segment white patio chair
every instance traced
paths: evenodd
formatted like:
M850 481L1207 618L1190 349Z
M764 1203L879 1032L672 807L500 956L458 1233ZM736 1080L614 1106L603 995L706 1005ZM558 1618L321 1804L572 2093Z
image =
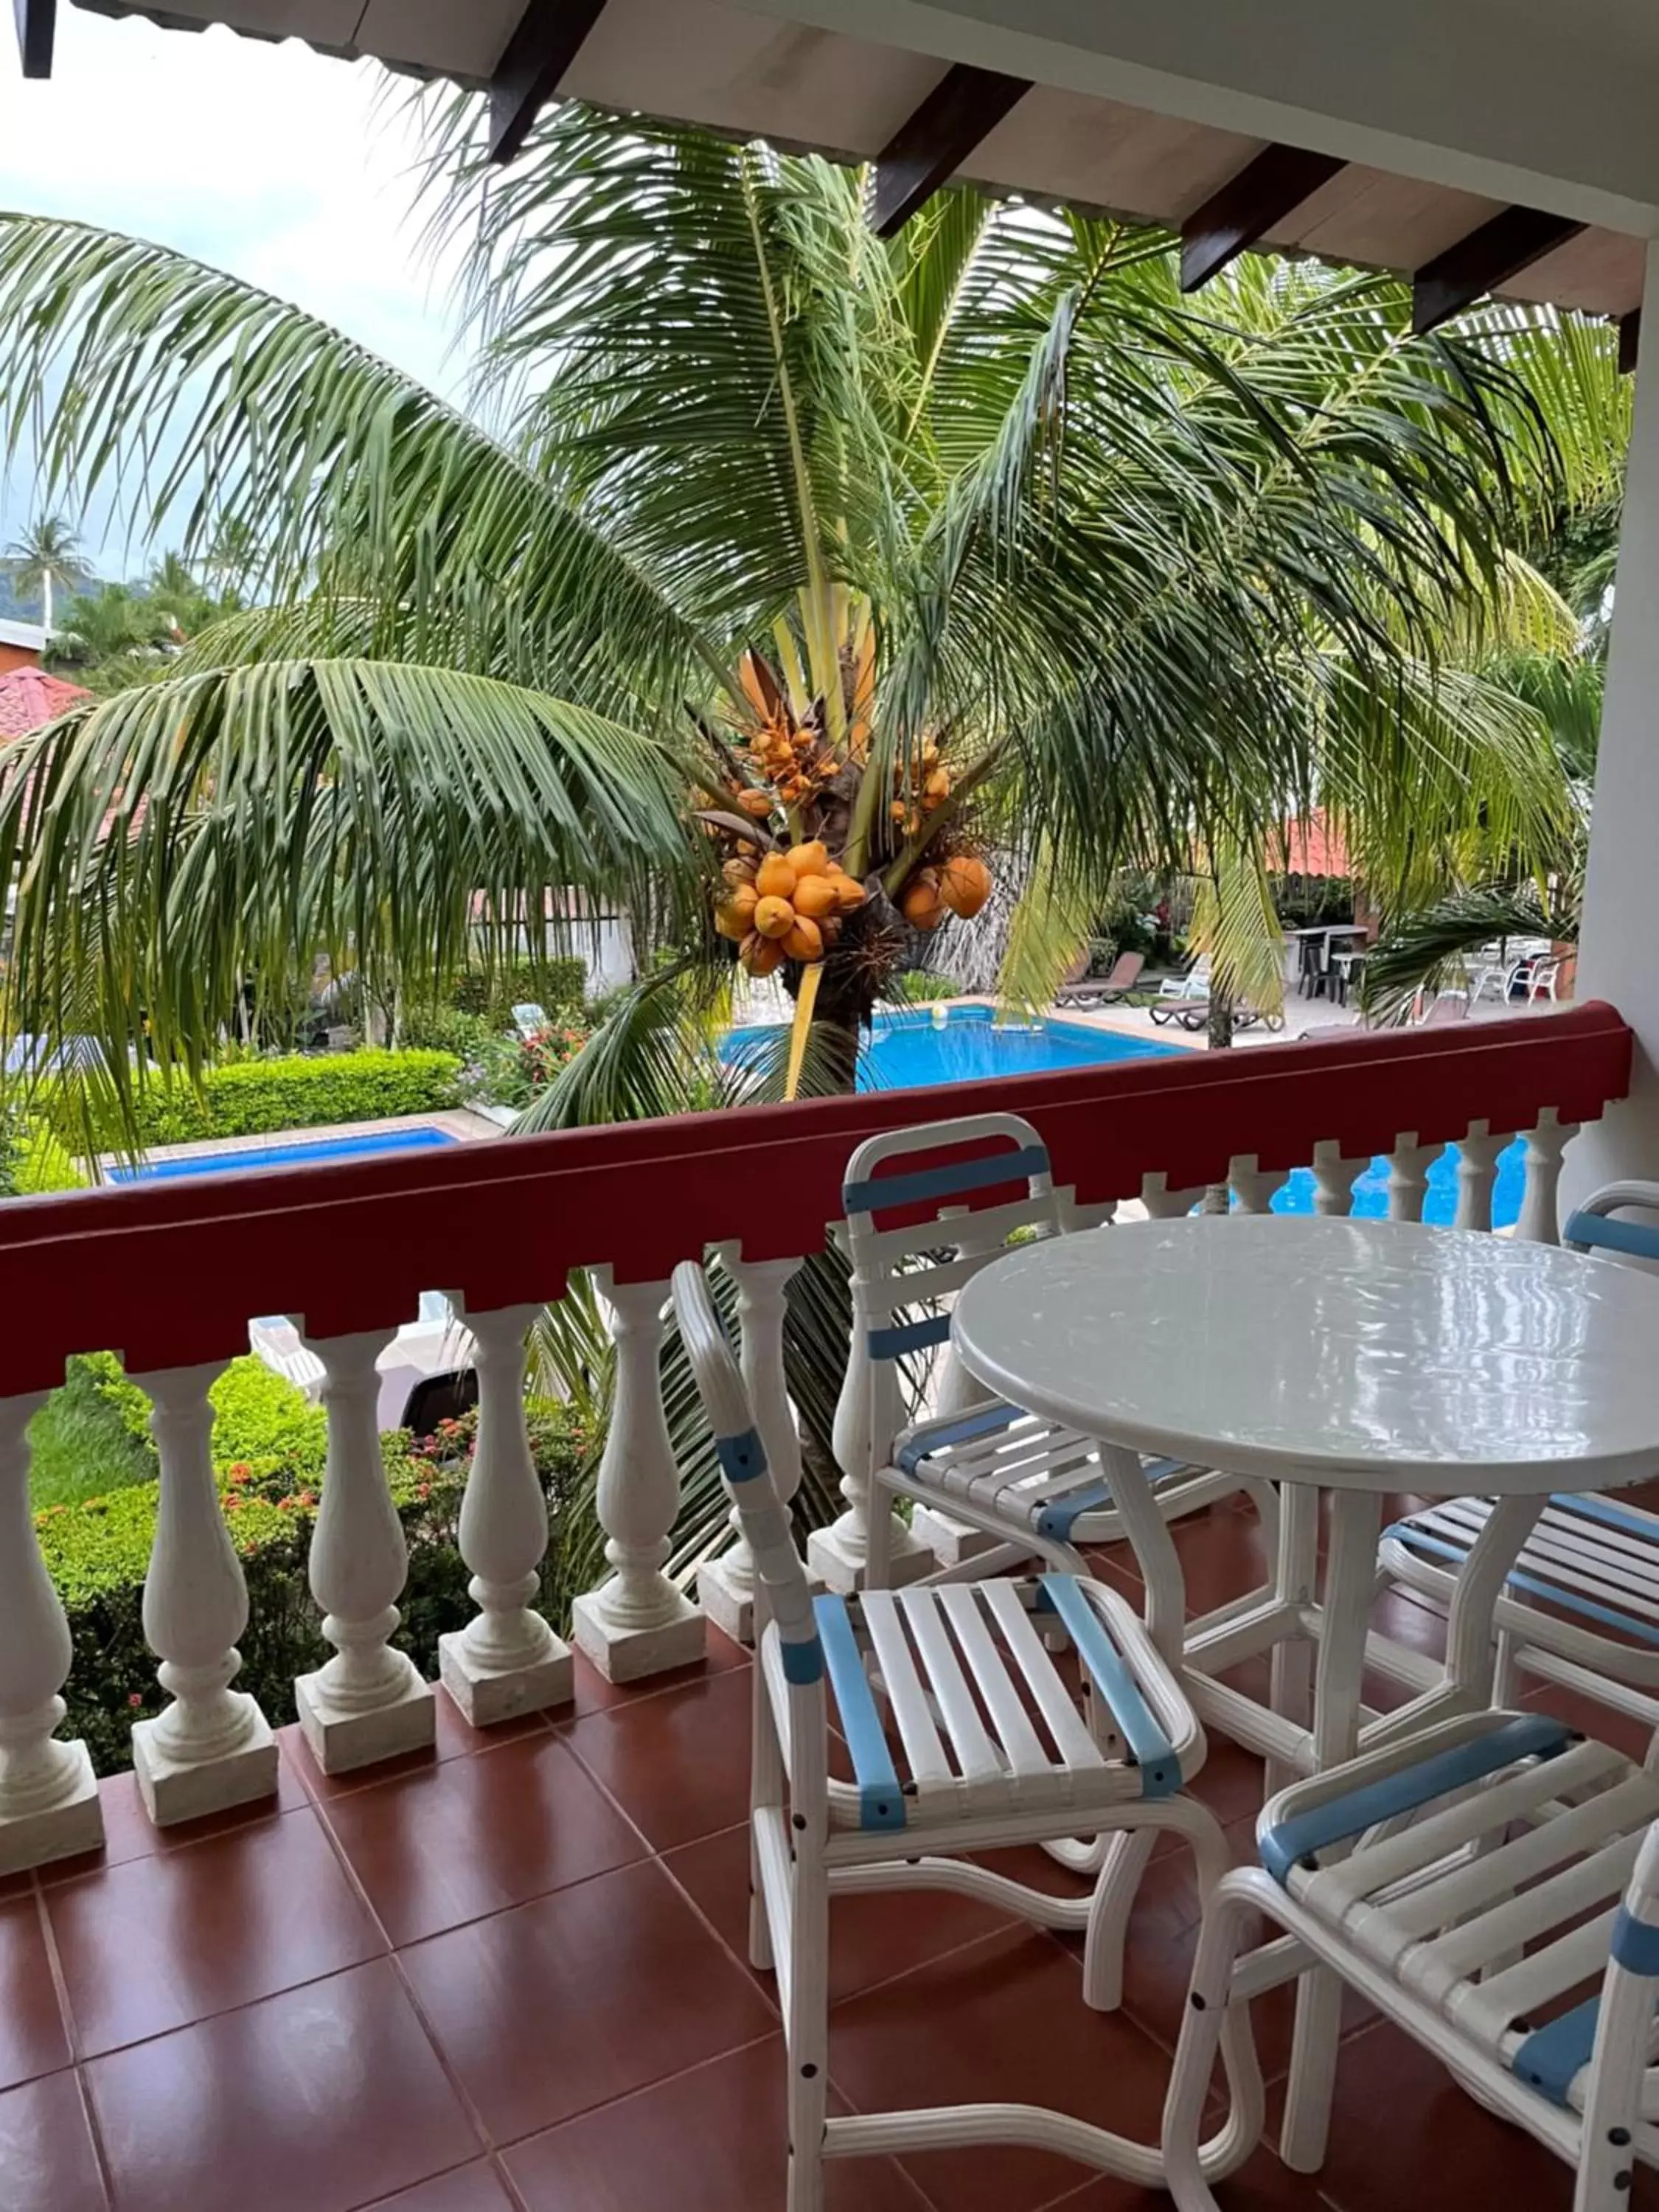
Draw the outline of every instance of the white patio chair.
M905 1426L900 1360L950 1342L949 1298L1020 1235L1057 1236L1064 1226L1045 1148L1033 1127L1015 1115L984 1115L882 1134L854 1152L843 1190L855 1317L870 1364L868 1583L880 1588L890 1579L890 1497L907 1497L1003 1540L1000 1548L947 1572L980 1575L1036 1555L1066 1572L1085 1573L1083 1547L1124 1540L1126 1532L1092 1439L1006 1403L965 1375L947 1349L937 1413ZM1271 1485L1168 1460L1147 1461L1145 1469L1161 1516L1171 1522L1243 1491L1255 1503L1271 1550L1277 1527L1277 1499ZM1018 1186L1018 1196L965 1212L971 1198ZM925 1153L931 1163L882 1176L881 1168ZM877 1218L896 1212L909 1218L883 1229Z
M838 1893L939 1887L976 1898L1030 1923L1085 1932L1084 1998L1102 2008L1117 1999L1127 1899L1105 1875L1089 1898L1060 1900L969 1862L967 1853L1066 1836L1079 1824L1124 1836L1167 1829L1191 1844L1206 1897L1227 1868L1228 1850L1215 1817L1183 1792L1206 1747L1196 1717L1128 1604L1101 1585L1066 1576L813 1598L782 1505L769 1477L750 1403L700 1267L688 1262L675 1272L672 1291L683 1339L755 1566L757 1626L751 1775L751 1963L776 1973L787 2050L790 2212L821 2212L823 2159L997 2141L1050 2149L1151 2188L1163 2180L1158 2151L1047 2108L1002 2102L834 2118L827 2115L829 1906ZM1231 2172L1260 2130L1262 2093L1247 2021L1232 2023L1222 2051L1233 2094L1229 2120L1200 2155L1205 2171ZM1044 1634L1059 1630L1092 1690L1081 1707L1044 1644ZM831 1719L850 1753L853 1780L830 1772Z
M1513 1702L1516 1673L1554 1681L1659 1730L1659 1516L1612 1496L1563 1494L1551 1499L1523 1547L1494 1614L1500 1653L1496 1697L1500 1704ZM1442 1607L1449 1607L1457 1576L1492 1509L1489 1498L1473 1497L1437 1504L1410 1516L1384 1531L1378 1556L1386 1576ZM1605 1186L1567 1220L1563 1241L1570 1249L1659 1263L1659 1226L1613 1218L1630 1209L1659 1213L1659 1182L1627 1182Z
M1534 960L1528 972L1527 979L1527 1000L1530 1003L1540 998L1546 998L1553 1003L1558 1001L1558 985L1562 962L1558 957Z
M1629 2204L1635 2162L1659 2163L1659 2082L1654 2022L1659 1986L1659 1778L1543 1715L1491 1712L1462 1717L1285 1790L1265 1806L1257 1826L1260 1867L1229 1873L1206 1906L1164 2118L1168 2183L1180 2212L1217 2212L1196 2149L1218 2039L1249 1998L1318 1964L1326 1966L1439 2058L1481 2102L1529 2132L1577 2169L1574 2212L1613 2212ZM1295 2054L1286 2105L1318 2119L1297 2166L1320 2163L1336 2056L1334 2046ZM1240 1956L1258 1914L1289 1939Z

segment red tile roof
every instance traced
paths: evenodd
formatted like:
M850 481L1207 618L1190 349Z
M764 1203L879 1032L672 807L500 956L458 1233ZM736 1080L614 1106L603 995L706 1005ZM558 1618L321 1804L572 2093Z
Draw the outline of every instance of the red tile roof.
M53 720L92 695L82 688L34 668L25 667L0 677L0 742L19 738Z
M1318 877L1348 878L1352 872L1342 836L1322 809L1305 819L1292 820L1284 838L1275 841L1275 849L1269 856L1270 872Z

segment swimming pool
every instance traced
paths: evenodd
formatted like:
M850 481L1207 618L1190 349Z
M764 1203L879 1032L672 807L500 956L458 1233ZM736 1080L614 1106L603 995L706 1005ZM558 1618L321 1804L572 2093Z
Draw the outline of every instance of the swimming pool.
M1181 1048L1055 1019L1030 1027L997 1027L989 1007L950 1007L944 1023L935 1023L931 1010L880 1015L860 1055L858 1085L860 1091L939 1085L1170 1056ZM1524 1175L1523 1140L1517 1139L1500 1155L1492 1205L1493 1226L1508 1227L1518 1218ZM1437 1225L1449 1225L1455 1214L1457 1155L1455 1147L1441 1156L1431 1170L1424 1218ZM1387 1213L1389 1163L1379 1157L1354 1184L1352 1212L1358 1218L1382 1218ZM1314 1212L1316 1184L1310 1168L1299 1168L1273 1198L1273 1212L1308 1216ZM720 1045L722 1060L738 1063L773 1031L752 1027L731 1031Z
M423 1124L407 1127L290 1144L251 1147L246 1150L144 1162L135 1168L112 1165L106 1171L111 1182L179 1179L211 1174L321 1164L346 1159L416 1152L451 1146L459 1140L442 1129Z

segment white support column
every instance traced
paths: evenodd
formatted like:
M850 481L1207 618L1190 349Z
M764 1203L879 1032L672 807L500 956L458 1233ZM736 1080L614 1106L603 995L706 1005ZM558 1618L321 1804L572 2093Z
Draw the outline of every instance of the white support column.
M783 1347L787 1285L805 1262L800 1257L744 1262L738 1243L719 1247L720 1262L737 1286L740 1336L740 1365L774 1487L786 1508L798 1491L803 1472L800 1443L787 1394ZM697 1589L706 1615L735 1642L753 1643L754 1561L736 1509L729 1516L736 1537L729 1548L699 1569Z
M1515 1232L1518 1237L1553 1244L1559 1243L1558 1187L1561 1177L1565 1146L1577 1133L1577 1125L1559 1123L1554 1109L1545 1109L1535 1128L1526 1133L1523 1196Z
M1430 1171L1443 1148L1441 1145L1419 1146L1414 1131L1399 1135L1389 1158L1388 1191L1388 1218L1394 1222L1421 1223L1426 1195Z
M1504 1134L1492 1133L1486 1121L1477 1121L1458 1142L1457 1193L1454 1226L1459 1230L1489 1231L1492 1226L1492 1201L1498 1156L1510 1140Z
M1166 1175L1160 1171L1149 1173L1143 1177L1141 1201L1149 1219L1183 1218L1206 1195L1203 1186L1172 1190L1168 1188Z
M680 1480L662 1401L660 1362L670 1285L665 1282L616 1285L607 1267L594 1272L611 1311L617 1350L617 1385L611 1425L599 1473L596 1510L607 1534L606 1556L616 1572L599 1590L577 1597L573 1609L574 1641L608 1680L623 1682L694 1662L705 1654L703 1613L663 1573L680 1499Z
M1352 1159L1342 1157L1339 1139L1326 1139L1316 1143L1312 1166L1316 1186L1314 1205L1316 1216L1344 1218L1351 1212L1353 1185L1370 1164L1367 1159Z
M1229 1182L1241 1213L1254 1215L1269 1214L1273 1196L1288 1181L1288 1170L1261 1170L1255 1154L1234 1157L1229 1165Z
M434 1741L434 1696L410 1659L390 1645L400 1618L396 1602L406 1580L408 1556L403 1528L388 1489L379 1441L377 1359L396 1332L386 1328L306 1341L326 1370L321 1395L328 1414L328 1454L310 1556L310 1588L325 1616L322 1630L337 1653L320 1670L295 1680L299 1718L307 1745L325 1772L335 1773L429 1746Z
M863 1587L868 1571L873 1435L890 1440L904 1423L896 1363L872 1363L866 1346L865 1330L854 1306L847 1371L837 1404L832 1438L836 1458L843 1473L839 1487L848 1508L829 1528L811 1532L808 1542L808 1571L833 1590L846 1594ZM889 1506L884 1494L880 1507L888 1516L887 1558L881 1578L887 1587L899 1587L928 1575L935 1565L933 1553Z
M547 1498L529 1448L525 1414L526 1338L538 1307L523 1306L466 1315L478 1382L478 1435L459 1516L459 1550L471 1573L469 1593L481 1609L465 1628L439 1639L440 1675L444 1687L473 1726L483 1729L523 1713L567 1703L574 1694L573 1655L533 1605L550 1534Z
M0 1875L100 1848L104 1839L101 1807L89 1755L82 1741L59 1741L53 1734L67 1710L59 1692L72 1666L72 1643L66 1616L40 1552L30 1498L27 1425L44 1401L44 1394L0 1400Z
M248 1598L240 1561L225 1524L210 1450L214 1413L208 1394L226 1364L145 1373L132 1378L152 1400L151 1426L160 1460L160 1504L142 1607L146 1638L161 1660L158 1680L173 1700L158 1717L139 1723L132 1729L133 1765L141 1795L152 1821L163 1826L271 1795L276 1790L278 1753L275 1736L253 1697L229 1687L242 1662L236 1644L248 1624Z
M1647 342L1637 375L1618 558L1614 611L1595 784L1590 842L1575 996L1609 1001L1636 1032L1630 1098L1609 1107L1603 1119L1587 1123L1567 1154L1561 1201L1566 1209L1608 1180L1659 1175L1659 960L1654 959L1653 904L1656 853L1659 853L1659 240L1646 247Z

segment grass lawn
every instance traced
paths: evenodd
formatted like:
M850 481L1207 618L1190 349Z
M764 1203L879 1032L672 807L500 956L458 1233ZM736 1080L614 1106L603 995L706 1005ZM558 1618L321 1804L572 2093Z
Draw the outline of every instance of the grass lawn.
M31 1488L35 1510L58 1504L75 1504L155 1476L155 1462L141 1441L125 1427L115 1409L99 1395L92 1376L77 1363L71 1365L65 1387L53 1393L32 1422L28 1434L33 1455Z

